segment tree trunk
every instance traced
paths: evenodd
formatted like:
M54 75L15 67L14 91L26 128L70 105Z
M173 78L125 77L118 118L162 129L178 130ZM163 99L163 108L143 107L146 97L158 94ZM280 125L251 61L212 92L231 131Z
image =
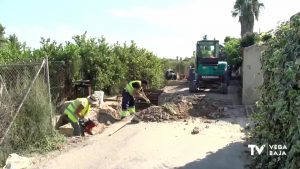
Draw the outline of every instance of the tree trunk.
M248 21L246 25L246 32L245 33L249 32L252 33L253 32L254 22L254 16L250 16L250 18L248 18Z
M247 31L246 29L247 27L247 23L243 17L240 22L241 24L241 38L244 36Z
M254 22L254 16L250 16L249 18L244 17L240 17L241 29L241 37L242 37L248 32L252 33L253 32Z

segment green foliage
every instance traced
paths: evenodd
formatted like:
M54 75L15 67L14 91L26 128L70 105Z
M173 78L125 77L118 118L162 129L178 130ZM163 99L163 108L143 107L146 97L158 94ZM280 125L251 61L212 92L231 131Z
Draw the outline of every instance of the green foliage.
M269 41L270 39L271 41L272 36L271 32L263 32L265 33L261 33L259 38L260 40L261 41L265 43Z
M189 70L190 66L196 65L195 64L195 56L193 56L189 58L188 57L180 60L179 58L179 60L173 59L164 59L162 60L164 67L164 71L166 71L168 69L173 69L174 71L180 73L178 74L183 74L188 75Z
M43 79L37 79L31 91L14 123L12 128L10 132L10 145L12 146L13 150L18 152L23 151L49 151L55 149L57 149L64 140L63 136L59 135L52 127L49 112L50 114L50 109L49 100L46 87L43 82Z
M19 42L17 37L15 34L11 35L6 39L5 38L2 42L4 43L1 43L1 32L0 35L0 64L3 63L8 63L24 61L30 61L29 57L31 56L31 52L29 48L27 48L25 43L23 43ZM1 26L0 24L0 28L1 30ZM4 39L4 36L3 37Z
M227 62L228 60L229 65L233 65L236 67L234 68L239 68L241 66L242 62L241 50L240 43L240 39L227 37L227 39L224 45L224 50L225 54L228 58Z
M226 36L224 39L224 43L225 43L231 40L233 38L229 36Z
M264 76L264 81L260 89L262 94L262 95L257 105L258 107L258 112L253 115L253 119L256 125L251 132L251 142L255 144L283 144L287 145L287 156L281 156L278 158L271 156L258 156L254 157L255 163L255 168L270 168L275 169L280 168L295 169L300 168L299 160L300 156L300 116L299 112L300 108L300 45L300 18L296 17L293 21L293 27L288 23L284 23L278 27L274 33L274 37L268 40L266 44L267 48L262 57L262 69Z
M258 40L258 35L255 33L251 33L249 32L247 33L242 37L241 42L241 47L247 47L255 44Z
M129 47L125 42L123 45L116 43L112 45L107 43L104 37L97 39L94 38L88 39L84 33L83 35L74 37L75 47L78 51L78 55L81 61L81 66L80 70L82 73L82 78L92 80L95 90L104 90L109 93L114 91L118 92L118 89L124 88L124 85L128 82L132 80L139 79L145 79L149 80L152 88L159 88L164 84L163 79L163 68L161 60L157 58L154 54L150 52L145 49L138 48L136 44L132 41ZM69 47L73 44L67 44L65 48Z
M91 80L93 85L93 90L103 90L109 95L120 91L128 81L136 79L148 79L152 88L159 88L164 85L164 81L163 77L164 69L162 61L150 51L140 48L132 41L130 45L125 44L121 45L117 43L111 45L107 43L105 37L97 38L87 38L85 32L84 35L73 36L74 43L68 42L63 46L63 45L49 39L41 38L41 48L32 51L26 47L26 44L21 44L15 35L11 35L8 39L3 48L0 48L0 63L23 62L42 60L47 55L50 61L63 61L71 64L72 67L73 81L78 80Z
M73 76L73 81L80 80L91 80L93 85L93 90L103 90L108 94L112 94L117 92L124 87L128 81L138 79L146 79L150 82L151 88L161 88L164 84L164 80L163 76L164 72L164 67L162 61L151 52L142 48L138 48L136 44L132 41L129 45L125 43L121 45L118 43L111 45L107 43L105 37L97 38L87 38L86 33L72 37L75 42L67 42L63 45L49 39L41 38L41 48L32 51L26 47L26 44L21 44L15 35L10 36L2 48L0 48L0 63L5 63L25 61L36 61L48 56L50 61L63 61L66 63L70 63Z
M150 82L150 88L160 88L165 84L164 77L164 62L151 52L145 49L139 47L132 41L129 45L125 43L121 45L119 43L111 44L107 43L104 37L98 38L87 38L86 33L73 37L74 42L67 42L63 45L49 39L41 38L41 48L33 50L27 47L25 43L20 43L16 35L11 35L7 38L4 37L4 27L0 26L0 64L16 63L23 62L34 62L41 61L46 55L55 68L55 63L59 62L66 63L62 66L71 66L72 74L72 80L92 80L94 90L104 90L108 94L113 94L123 88L127 82L131 80L146 79ZM47 151L56 148L63 140L61 136L54 131L50 125L49 112L49 106L45 88L41 83L37 81L36 85L25 103L10 132L11 147L4 149L0 147L0 162L4 162L3 161L11 149L19 152L28 151ZM49 71L57 72L65 69L61 68L59 69L50 69Z
M52 128L50 120L50 108L48 95L47 88L43 82L44 78L38 78L33 87L30 93L24 103L10 130L8 135L0 147L0 166L2 166L10 153L14 152L15 153L21 154L29 152L39 152L44 153L52 150L57 149L65 142L65 138ZM14 87L9 89L10 96L15 99L20 97L20 93L24 93L24 91L29 85L30 81L23 81L19 83L15 81L14 83L19 84ZM9 100L5 103L11 103L11 105L15 104L15 101ZM23 75L29 73L31 73L25 70ZM8 125L11 121L7 121Z

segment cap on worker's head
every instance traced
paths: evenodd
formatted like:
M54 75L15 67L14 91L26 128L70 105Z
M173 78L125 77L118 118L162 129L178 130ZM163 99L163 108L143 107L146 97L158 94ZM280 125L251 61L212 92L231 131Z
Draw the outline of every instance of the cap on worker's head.
M90 95L87 97L91 105L92 104L98 104L98 99L97 95L93 94L91 95Z

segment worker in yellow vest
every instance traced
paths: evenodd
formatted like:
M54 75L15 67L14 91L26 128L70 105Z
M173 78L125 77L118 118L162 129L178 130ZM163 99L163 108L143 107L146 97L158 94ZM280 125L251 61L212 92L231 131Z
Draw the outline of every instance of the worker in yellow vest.
M91 106L94 106L98 104L98 100L96 96L95 95L91 95L86 98L78 98L70 103L64 111L64 115L68 117L68 120L71 124L74 130L73 131L73 135L76 136L84 136L84 131L83 127L84 119L88 114L90 112Z
M146 102L150 103L150 101L145 95L143 91L143 89L147 89L148 85L148 81L144 80L140 81L139 80L135 80L130 82L129 82L124 89L122 95L122 110L120 114L121 118L123 118L130 115L135 113L135 103L134 98L135 98L139 97L144 99Z

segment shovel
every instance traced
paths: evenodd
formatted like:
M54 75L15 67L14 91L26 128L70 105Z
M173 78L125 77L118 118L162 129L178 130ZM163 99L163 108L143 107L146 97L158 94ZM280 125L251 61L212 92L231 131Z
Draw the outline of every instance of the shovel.
M122 126L112 133L107 136L111 136L116 133L127 125L131 123L131 121L135 116L134 114L133 116L129 118L128 122L127 122L124 124Z
M112 133L107 136L111 136L119 131L127 125L132 123L132 120L135 118L136 114L134 115L128 119L128 122L127 122L115 131ZM149 106L157 106L155 105L154 104L150 102L151 103L145 102L151 105Z

